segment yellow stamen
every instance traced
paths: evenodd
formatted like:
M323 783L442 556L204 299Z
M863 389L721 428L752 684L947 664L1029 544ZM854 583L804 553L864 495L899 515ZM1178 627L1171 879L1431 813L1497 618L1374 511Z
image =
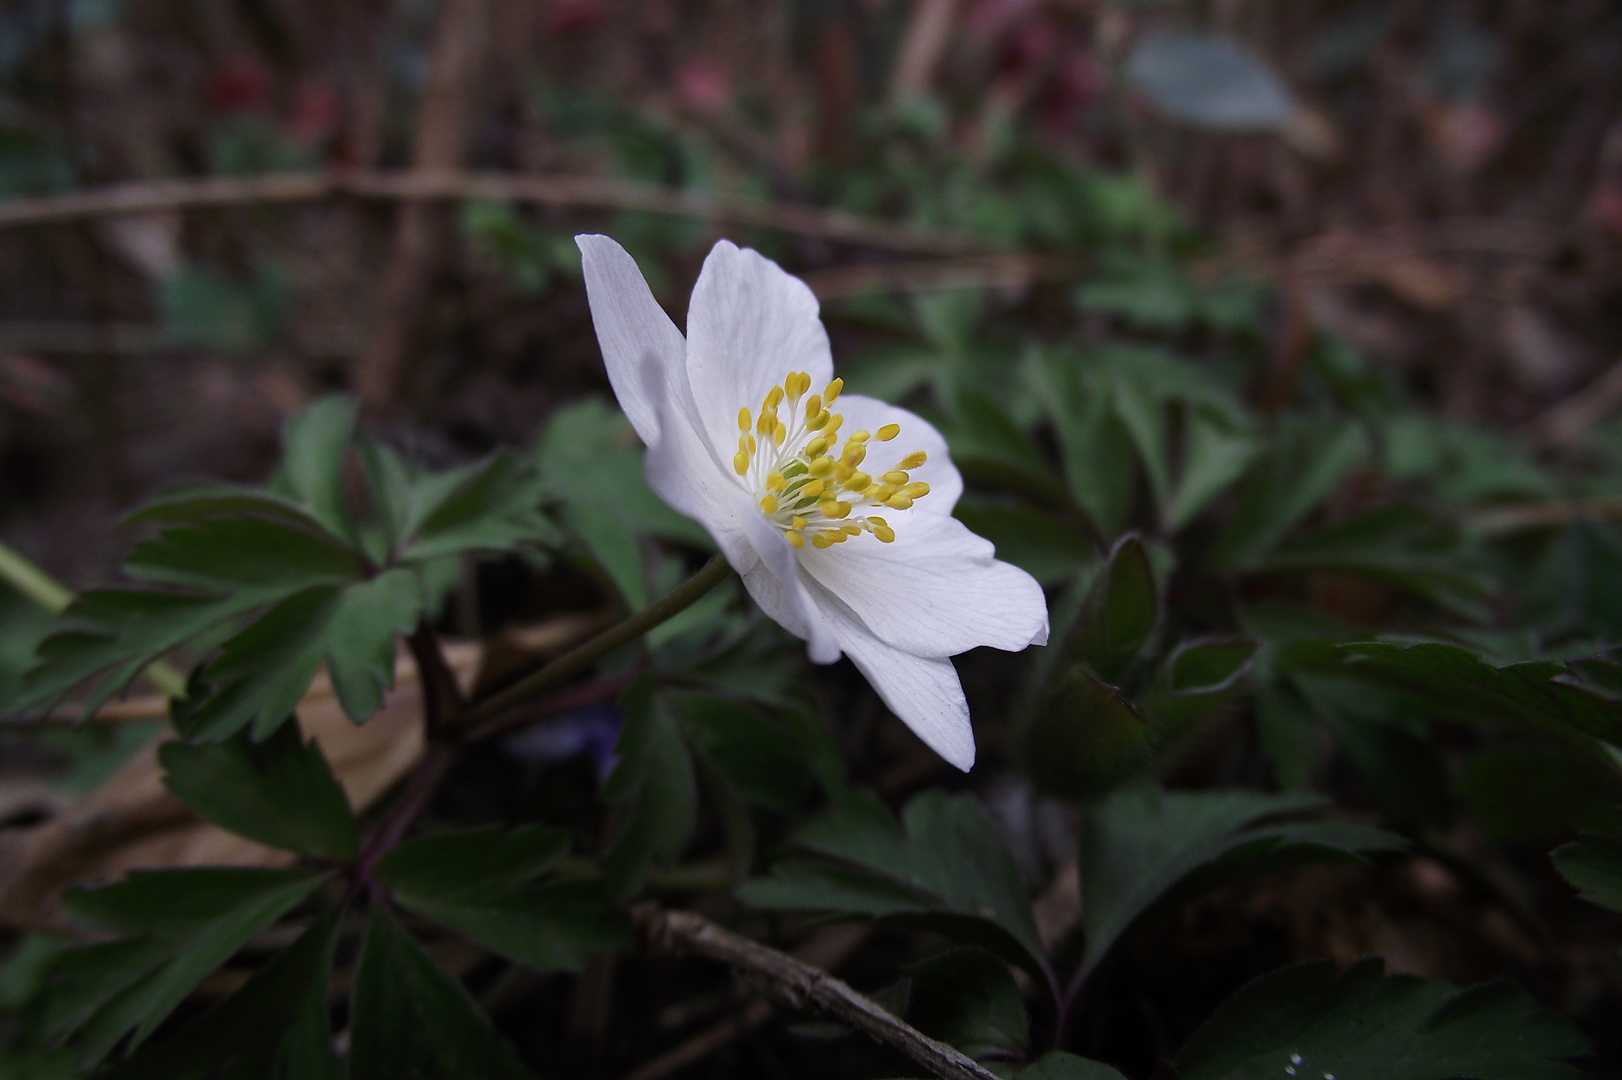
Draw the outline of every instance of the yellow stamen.
M823 433L832 438L843 422L843 414L833 414L830 419Z
M866 489L872 482L870 477L866 474L861 472L855 472L845 483L845 487L849 490L853 492L859 493Z
M815 459L824 453L828 449L829 441L826 437L819 436L806 445L805 456L809 459Z
M887 472L882 475L882 479L887 483L898 486L905 485L910 479L908 472L898 470Z
M771 434L777 422L775 417L775 413L769 410L763 410L755 426L756 432L763 436Z
M883 426L878 429L876 436L879 441L887 442L892 440L898 436L900 431L900 424L892 423Z
M869 493L871 498L880 503L885 502L899 490L895 485L887 484L882 484L875 490Z
M782 421L777 421L772 437L775 445L780 446L786 441L787 433L786 425Z
M803 516L797 515L793 515L791 521L794 530L803 531L807 525L807 521Z
M738 415L738 425L741 432L748 432L752 422L750 410L746 407L740 407Z
M881 526L875 528L874 533L877 538L884 543L892 543L895 539L895 534L893 530L888 527Z
M930 488L928 484L923 482L914 482L907 485L901 489L902 493L912 500L920 499L929 494Z
M849 515L851 504L847 502L836 499L823 498L818 504L825 516L838 520Z
M923 465L927 460L927 456L925 452L921 451L916 451L903 458L898 467L904 470L913 470Z
M877 528L887 528L888 524L887 519L876 515L869 515L866 520L873 526Z
M830 404L837 399L843 388L843 380L839 378L834 378L827 386L823 395L825 403Z
M829 422L830 414L825 410L819 410L818 412L809 416L807 420L807 429L814 431L818 431L824 428Z
M829 535L831 543L843 543L848 539L848 535L843 529L836 531L831 531L826 534Z
M774 411L782 401L784 396L784 391L783 387L773 386L765 397L763 411Z
M829 534L825 532L818 532L813 534L811 539L814 547L818 549L825 549L831 545L833 541L829 538Z
M865 430L858 430L847 437L850 443L865 443L871 436L869 432Z
M759 504L763 512L768 515L775 514L779 507L779 502L775 495L771 494L767 494L760 500Z
M911 507L913 500L904 494L898 493L885 500L885 505L897 510L904 510Z
M786 542L796 549L804 548L805 539L802 533L798 531L789 531L784 534Z
M747 474L749 462L749 456L745 451L741 450L734 455L733 462L735 471L740 477Z
M805 415L808 419L816 416L822 410L822 401L819 395L812 395L806 400L805 411Z
M842 532L851 536L856 536L861 534L862 530L860 526L853 524L847 524L842 527Z
M824 477L834 470L835 463L832 458L825 456L813 458L808 467L809 474L815 477Z
M841 456L844 463L853 466L860 465L865 458L865 444L858 442L848 442Z
M781 473L773 472L768 475L766 482L766 486L768 490L774 493L781 492L785 485L785 479Z
M826 487L825 481L818 479L806 484L801 490L801 495L810 498L816 498L822 495Z
M855 473L854 466L842 463L835 468L834 473L835 478L841 482L847 481L853 477Z

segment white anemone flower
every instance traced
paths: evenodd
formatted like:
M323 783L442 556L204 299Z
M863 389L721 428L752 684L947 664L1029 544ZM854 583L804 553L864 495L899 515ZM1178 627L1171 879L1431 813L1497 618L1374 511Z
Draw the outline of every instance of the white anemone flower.
M841 393L816 299L806 285L757 252L721 240L708 255L690 298L686 339L656 302L630 254L605 235L577 236L592 315L612 388L646 448L646 478L659 497L706 528L763 611L808 645L809 657L820 664L848 656L894 713L945 760L967 772L976 755L968 708L951 656L984 645L1014 652L1047 640L1049 619L1042 589L1026 572L994 558L993 545L950 516L963 485L939 431L916 415L873 398Z

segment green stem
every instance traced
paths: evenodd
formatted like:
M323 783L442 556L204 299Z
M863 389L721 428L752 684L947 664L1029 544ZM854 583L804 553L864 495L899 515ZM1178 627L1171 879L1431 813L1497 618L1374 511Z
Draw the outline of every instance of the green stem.
M471 706L461 717L458 726L465 730L473 728L509 709L549 690L589 667L603 657L634 640L683 611L729 577L732 570L723 555L717 555L695 574L672 591L629 618L599 634L517 682Z
M0 543L0 579L41 607L55 614L63 612L74 600L75 594L34 563L10 546ZM170 698L183 698L186 693L186 676L166 661L160 659L149 665L142 674L157 689Z

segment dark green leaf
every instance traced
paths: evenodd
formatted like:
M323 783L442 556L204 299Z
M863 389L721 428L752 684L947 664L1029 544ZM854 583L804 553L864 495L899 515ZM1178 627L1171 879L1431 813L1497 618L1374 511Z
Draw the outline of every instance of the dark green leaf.
M1517 749L1481 752L1467 761L1455 785L1455 792L1479 825L1494 839L1508 843L1550 839L1575 830L1622 830L1622 783L1609 762L1562 749Z
M446 974L381 906L373 911L362 948L356 976L352 1014L349 1080L468 1080L528 1080L533 1076L459 983Z
M339 702L353 721L364 721L380 707L384 688L392 687L397 637L409 632L419 619L422 604L421 583L415 571L397 567L369 580L345 587L317 587L292 596L229 640L203 674L212 692L176 711L176 719L189 739L222 740L248 725L259 739L286 720L302 697L322 662L326 662Z
M223 1072L234 1080L341 1080L344 1071L332 1049L326 1002L328 981L340 920L334 913L311 925L294 944L280 953L230 997L165 1040L147 1044L126 1063L112 1069L107 1080L204 1080Z
M1147 789L1120 792L1090 809L1084 824L1080 858L1087 948L1085 966L1091 971L1132 923L1197 873L1205 886L1304 860L1360 861L1359 851L1401 848L1402 839L1375 830L1330 823L1269 823L1270 819L1323 808L1324 800L1306 793L1271 795L1253 792L1167 792Z
M1254 981L1223 1005L1198 1029L1176 1059L1181 1080L1241 1080L1281 1076L1358 1078L1377 1077L1381 1080L1576 1080L1582 1074L1560 1059L1586 1054L1588 1041L1562 1017L1536 1009L1524 991L1502 983L1460 990L1447 983L1409 976L1382 977L1382 961L1367 958L1337 976L1331 961L1315 961L1279 970Z
M670 709L680 723L690 745L713 761L747 802L788 815L799 813L814 790L817 782L801 750L777 722L744 705L710 695L672 694L665 696Z
M960 949L932 958L907 970L912 984L906 1020L924 1034L953 1046L970 1057L1022 1058L1030 1046L1029 1020L1019 988L1005 962L986 952L975 949Z
M1225 422L1203 410L1193 410L1190 415L1181 471L1169 494L1164 511L1164 522L1174 532L1186 525L1244 473L1262 450L1261 444L1247 432L1233 430Z
M1097 375L1073 386L1073 370L1077 365L1077 357L1056 353L1051 363L1058 368L1047 401L1059 437L1070 494L1102 532L1113 537L1125 526L1130 512L1136 471L1131 434L1122 424L1115 412L1112 380Z
M1114 683L1139 655L1153 631L1159 614L1159 596L1147 551L1139 538L1129 536L1122 539L1111 552L1106 567L1095 580L1084 605L1080 620L1071 638L1073 656L1088 664L1104 682Z
M1081 801L1097 797L1143 769L1152 760L1157 736L1145 718L1114 688L1103 683L1088 671L1079 667L1071 671L1037 707L1024 736L1024 758L1027 774L1040 791L1056 797Z
M1074 527L1043 511L1017 504L959 503L953 512L969 529L993 543L998 558L1018 566L1044 584L1053 584L1097 563L1097 556L1090 541Z
M1166 661L1156 683L1143 698L1143 706L1152 719L1157 748L1164 748L1205 720L1230 701L1258 651L1257 643L1244 638L1221 637L1196 639L1181 643Z
M200 524L166 528L157 538L138 543L126 560L125 571L140 580L195 589L204 592L232 594L240 603L269 603L306 588L350 582L361 577L361 568L352 552L324 532L317 533L296 525L253 517L211 519Z
M190 525L223 519L251 517L320 534L327 531L321 523L293 502L254 488L210 483L181 485L163 492L127 516L123 523L127 525L150 523L173 525Z
M1556 868L1567 881L1579 890L1584 899L1622 914L1622 838L1615 836L1588 835L1556 850L1551 856Z
M677 724L662 700L654 696L651 678L635 682L621 700L627 719L616 748L620 760L602 788L602 797L608 803L621 805L621 830L606 858L605 869L609 893L617 900L625 900L639 892L653 864L672 864L685 846L693 828L697 803L697 790L691 757Z
M356 857L358 842L354 823L343 789L338 785L317 743L304 743L296 724L285 724L261 743L254 743L245 732L217 745L196 745L170 741L159 749L159 758L166 771L164 781L169 790L187 802L203 818L250 839L320 859L348 862Z
M562 537L542 511L543 494L538 479L516 459L500 453L483 464L449 473L424 476L409 485L409 510L404 516L400 535L408 538L401 557L417 561L474 551L489 553L508 551L527 546L556 545Z
M865 797L847 797L795 835L789 856L777 863L770 876L746 883L737 892L747 902L766 909L811 910L896 919L993 952L1031 972L1045 986L1051 978L1023 884L1011 856L976 802L929 790L908 803L900 825L877 802Z
M462 832L436 833L406 841L385 854L375 867L376 878L390 889L416 894L441 896L476 895L521 885L541 876L567 854L570 839L568 831L532 825L506 831L491 827Z
M1061 1051L1054 1051L1045 1055L1036 1062L1019 1072L1019 1080L1126 1080L1122 1074L1110 1066Z
M231 956L243 943L304 900L324 879L324 875L300 870L188 869L135 872L121 882L93 891L69 892L63 899L72 915L99 927L136 938L131 941L64 952L50 1005L49 1030L58 1040L75 1033L81 1061L97 1062L132 1031L131 1047L138 1046L192 990L200 980Z
M358 401L345 395L333 395L319 401L288 421L284 431L284 456L272 489L284 491L335 535L351 541L354 537L354 530L345 495L343 478L346 454L355 429Z
M1068 498L1065 490L1053 477L1053 471L1034 444L993 400L977 391L968 390L957 394L951 422L943 431L951 448L953 460L967 476L973 476L1063 503Z

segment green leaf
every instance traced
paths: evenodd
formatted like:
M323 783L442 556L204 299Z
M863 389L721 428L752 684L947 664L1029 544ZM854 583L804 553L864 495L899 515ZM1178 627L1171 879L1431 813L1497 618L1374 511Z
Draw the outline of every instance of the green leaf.
M498 553L530 546L559 544L561 536L542 510L543 495L538 478L512 455L498 454L485 463L444 474L429 474L410 483L399 535L404 538L401 557L415 562L469 552Z
M344 1071L332 1049L326 1002L329 975L341 920L335 912L312 924L295 942L258 971L229 998L166 1039L145 1045L128 1062L113 1068L107 1080L204 1080L221 1073L237 1080L341 1080Z
M779 723L744 705L711 695L667 694L665 699L692 748L704 753L721 771L747 803L789 815L800 813L817 784L801 749Z
M1282 420L1266 453L1259 457L1241 491L1238 506L1210 552L1211 565L1217 569L1241 572L1252 570L1303 519L1336 492L1349 474L1364 460L1366 449L1362 432L1354 423L1326 421L1320 418L1294 417Z
M1034 785L1046 795L1084 802L1103 794L1143 769L1153 758L1157 737L1147 720L1117 689L1104 683L1087 670L1077 667L1067 674L1035 710L1025 734L1023 752L1026 771Z
M981 949L959 949L934 957L908 969L911 985L906 1020L922 1033L951 1045L970 1057L1023 1058L1030 1045L1029 1020L1020 991L1006 963Z
M140 1045L201 980L237 951L245 942L307 898L326 876L306 870L229 869L137 870L120 882L92 891L70 891L63 899L73 916L106 930L132 936L132 940L67 951L53 973L46 1031L58 1041L76 1033L77 1050L84 1064L96 1063L129 1034L132 1048Z
M1557 849L1551 856L1556 868L1567 881L1580 890L1581 898L1622 914L1622 837L1591 834Z
M964 390L955 395L952 422L942 430L951 448L952 458L964 474L1062 503L1069 497L1053 476L1053 471L1038 449L996 402L978 391Z
M1209 637L1181 642L1165 662L1155 684L1143 698L1143 706L1153 719L1157 745L1163 747L1204 721L1233 698L1238 685L1249 670L1260 648L1256 642L1239 637Z
M679 727L662 700L654 695L651 677L634 682L621 700L627 719L616 748L619 760L601 790L604 801L621 807L621 830L605 859L605 876L610 895L622 902L640 891L653 864L673 864L687 843L693 829L697 805L697 789L691 757Z
M1120 792L1092 808L1084 822L1080 857L1086 936L1085 969L1092 971L1129 926L1153 906L1175 896L1179 886L1204 887L1302 861L1363 861L1359 852L1402 848L1403 840L1385 832L1337 823L1279 822L1274 819L1323 808L1323 799L1306 793L1271 795L1252 792L1162 792L1154 788Z
M258 489L229 484L203 483L178 485L162 492L125 517L122 524L131 525L150 523L187 525L217 520L250 517L321 534L327 531L321 523L293 502Z
M1139 656L1155 627L1159 612L1159 596L1148 554L1141 540L1134 535L1123 538L1110 553L1106 566L1093 583L1071 642L1071 653L1086 664L1105 682L1114 683Z
M1062 458L1071 495L1103 533L1113 536L1124 528L1130 512L1136 471L1131 432L1120 421L1115 410L1113 381L1094 372L1077 384L1072 370L1079 365L1076 357L1061 353L1052 356L1049 367L1059 367L1051 378L1046 399L1062 449Z
M1124 1075L1110 1066L1061 1051L1052 1051L1018 1073L1019 1080L1125 1080Z
M1233 430L1218 418L1203 410L1191 410L1181 472L1168 497L1163 516L1167 528L1173 531L1182 529L1243 474L1263 448L1249 433Z
M971 530L994 544L997 558L1019 567L1045 585L1053 584L1097 563L1097 556L1091 543L1083 533L1051 514L1019 504L967 503L960 501L953 514Z
M349 1080L465 1080L472 1077L490 1080L529 1080L533 1076L459 983L445 973L382 907L374 909L364 939L356 976L352 1011Z
M322 399L288 421L284 431L284 456L271 489L277 493L284 491L336 536L352 541L355 535L344 488L345 457L354 432L358 408L357 400L346 395L333 395Z
M289 717L324 660L340 703L352 720L363 722L381 706L383 690L392 686L397 637L410 632L421 616L421 583L415 571L398 567L369 580L345 587L319 587L294 594L226 642L219 655L202 673L210 692L176 709L176 720L189 740L221 740L250 725L255 738L262 738Z
M165 529L159 536L136 545L124 563L125 572L139 580L234 596L239 603L270 603L303 589L326 584L341 584L361 578L361 568L353 552L324 532L314 532L299 525L255 517L214 518L201 523Z
M1507 844L1562 837L1576 830L1622 830L1622 782L1611 763L1562 748L1520 748L1481 752L1470 758L1458 776L1454 791L1483 830L1492 838Z
M769 876L745 883L737 892L741 899L762 909L809 910L891 919L939 933L960 943L981 947L1028 970L1044 986L1052 983L1018 867L979 806L971 798L929 790L910 801L899 825L879 803L867 797L848 796L794 835L788 856L778 862Z
M202 746L170 741L158 750L166 787L189 804L201 817L249 839L316 858L342 862L355 859L359 847L355 825L345 796L316 742L304 743L296 724L285 724L261 743L255 743L243 732L222 743Z
M1589 1043L1570 1023L1552 1012L1537 1010L1523 990L1500 982L1460 991L1449 983L1409 976L1382 977L1382 961L1371 957L1355 964L1337 977L1331 961L1314 961L1285 968L1255 980L1222 1005L1190 1038L1175 1062L1182 1080L1248 1080L1280 1076L1440 1080L1469 1077L1479 1080L1576 1080L1582 1074L1560 1059L1586 1054Z
M541 876L567 854L570 838L568 831L532 825L506 831L491 827L468 831L431 834L401 843L379 859L374 871L378 880L392 890L431 896L474 896L524 884Z

